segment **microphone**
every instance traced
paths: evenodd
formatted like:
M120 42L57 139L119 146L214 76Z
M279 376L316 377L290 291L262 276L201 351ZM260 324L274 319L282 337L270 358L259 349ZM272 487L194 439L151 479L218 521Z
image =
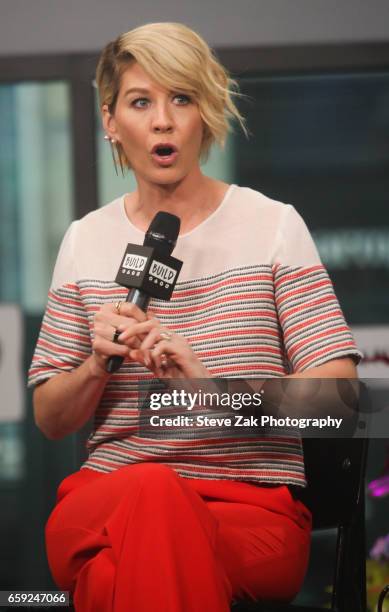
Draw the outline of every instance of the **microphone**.
M119 284L130 289L125 300L139 307L143 312L147 311L151 297L170 301L183 262L170 255L176 244L180 228L180 219L175 215L163 211L159 211L152 220L146 233L143 245L128 244L115 280ZM114 355L107 360L106 371L112 373L119 369L124 359L121 355Z

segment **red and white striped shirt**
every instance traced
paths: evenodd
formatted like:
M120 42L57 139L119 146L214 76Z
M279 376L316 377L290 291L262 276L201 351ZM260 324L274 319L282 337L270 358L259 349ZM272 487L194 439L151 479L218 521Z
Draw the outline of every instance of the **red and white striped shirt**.
M298 372L346 355L360 356L344 318L327 273L321 262L305 223L292 206L277 202L252 189L231 185L217 210L189 233L180 236L173 255L185 262L170 303L152 299L149 310L166 326L186 337L198 356L215 377L230 378L280 377L292 371ZM148 461L166 463L184 477L305 485L304 467L301 442L298 435L278 435L260 430L256 436L224 436L222 428L205 431L203 427L187 431L159 429L154 435L140 426L139 391L149 385L154 376L139 364L126 362L109 380L95 414L93 431L87 442L89 457L82 467L108 472L127 464ZM29 375L29 385L37 384L61 372L74 370L90 355L94 313L105 303L123 299L128 292L113 281L127 243L143 244L144 234L130 223L125 211L124 196L109 204L72 223L62 242L55 268L47 306Z

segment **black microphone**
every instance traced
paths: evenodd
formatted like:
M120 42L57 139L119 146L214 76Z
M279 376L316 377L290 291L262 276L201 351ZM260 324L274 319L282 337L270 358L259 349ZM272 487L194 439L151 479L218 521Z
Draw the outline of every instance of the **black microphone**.
M128 244L115 280L119 284L129 288L126 301L139 307L143 312L147 311L150 299L154 297L165 300L169 300L172 294L182 266L182 262L170 256L176 244L180 228L180 219L175 215L166 212L160 211L154 217L146 233L143 245ZM121 355L114 355L107 360L106 371L112 373L119 369L124 359Z

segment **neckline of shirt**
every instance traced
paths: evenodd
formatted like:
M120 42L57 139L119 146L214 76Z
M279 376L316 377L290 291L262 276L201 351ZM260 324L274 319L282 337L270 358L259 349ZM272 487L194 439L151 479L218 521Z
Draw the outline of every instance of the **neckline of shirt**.
M216 216L221 212L230 198L231 194L236 190L234 189L238 187L235 183L230 184L217 208L207 217L192 229L186 233L178 235L178 241L186 238L191 236L195 233L199 231L205 226ZM120 199L120 206L122 214L126 221L135 232L143 236L144 236L145 232L134 225L127 215L125 205L125 196L128 194L124 194Z

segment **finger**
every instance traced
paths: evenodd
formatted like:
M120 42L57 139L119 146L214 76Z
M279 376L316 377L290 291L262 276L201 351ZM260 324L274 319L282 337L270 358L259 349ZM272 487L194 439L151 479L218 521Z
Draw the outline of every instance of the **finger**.
M118 331L116 327L110 324L100 324L95 326L95 338L99 337L111 342L118 342Z
M114 339L114 335L112 335L112 340L121 344L125 345L130 348L138 348L143 340L143 337L139 337L133 334L131 330L133 329L133 324L129 324L131 325L125 329L126 330L121 332L122 326L116 327L109 326L109 330L114 330L118 334L115 341Z
M160 328L153 327L149 332L148 334L143 340L140 347L143 350L150 350L158 343L159 343L161 337L160 334Z
M139 322L135 319L130 317L124 317L120 315L113 313L111 309L112 304L108 304L103 307L96 313L94 317L93 324L95 330L103 335L108 336L107 329L112 328L117 328L121 332L128 328L130 325Z
M153 346L155 347L151 350L151 354L152 358L160 358L162 354L173 356L173 355L178 354L175 347L171 340L162 340Z
M121 302L119 316L124 317L132 317L138 321L146 321L147 317L146 313L141 310L137 305L130 302ZM114 312L117 312L115 305L114 306Z
M92 348L98 355L107 357L114 355L119 355L124 357L128 357L129 353L128 346L117 343L113 343L112 341L106 339L101 336L96 336L92 343Z
M130 359L139 363L140 363L152 371L154 375L160 378L171 378L171 374L169 374L169 368L172 365L167 358L158 357L154 358L151 355L149 351L143 351L139 349L135 349L130 351Z
M131 359L143 365L149 369L153 371L154 371L154 363L152 359L151 358L150 353L149 351L145 351L138 349L132 349L129 354Z
M125 302L121 302L120 311L119 313L116 304L109 303L103 306L101 310L96 316L100 316L107 321L122 331L127 328L129 322L140 322L148 320L147 319L146 315L137 305Z
M150 351L149 354L149 358L151 362L151 367L156 371L160 371L162 368L162 360L161 356L157 355L152 351Z
M166 340L162 339L150 350L150 356L158 370L164 372L175 364L176 359L178 355L175 344L170 340Z
M129 337L136 336L141 337L148 333L153 327L153 323L149 321L147 321L140 323L135 323L131 324L123 331L119 337L120 342L125 342Z
M152 358L155 365L155 371L156 375L160 378L173 378L173 371L172 369L176 364L170 359L168 357L164 352L159 356L152 355Z
M121 336L119 336L118 341L120 343L127 346L129 350L130 349L138 349L140 346L143 339L136 336L132 337L132 336L125 339L121 339Z
M118 328L110 324L104 324L100 323L95 326L95 337L101 337L113 343L126 344L127 347L136 348L140 345L140 339L136 337L130 338L125 342L122 342L120 337Z

